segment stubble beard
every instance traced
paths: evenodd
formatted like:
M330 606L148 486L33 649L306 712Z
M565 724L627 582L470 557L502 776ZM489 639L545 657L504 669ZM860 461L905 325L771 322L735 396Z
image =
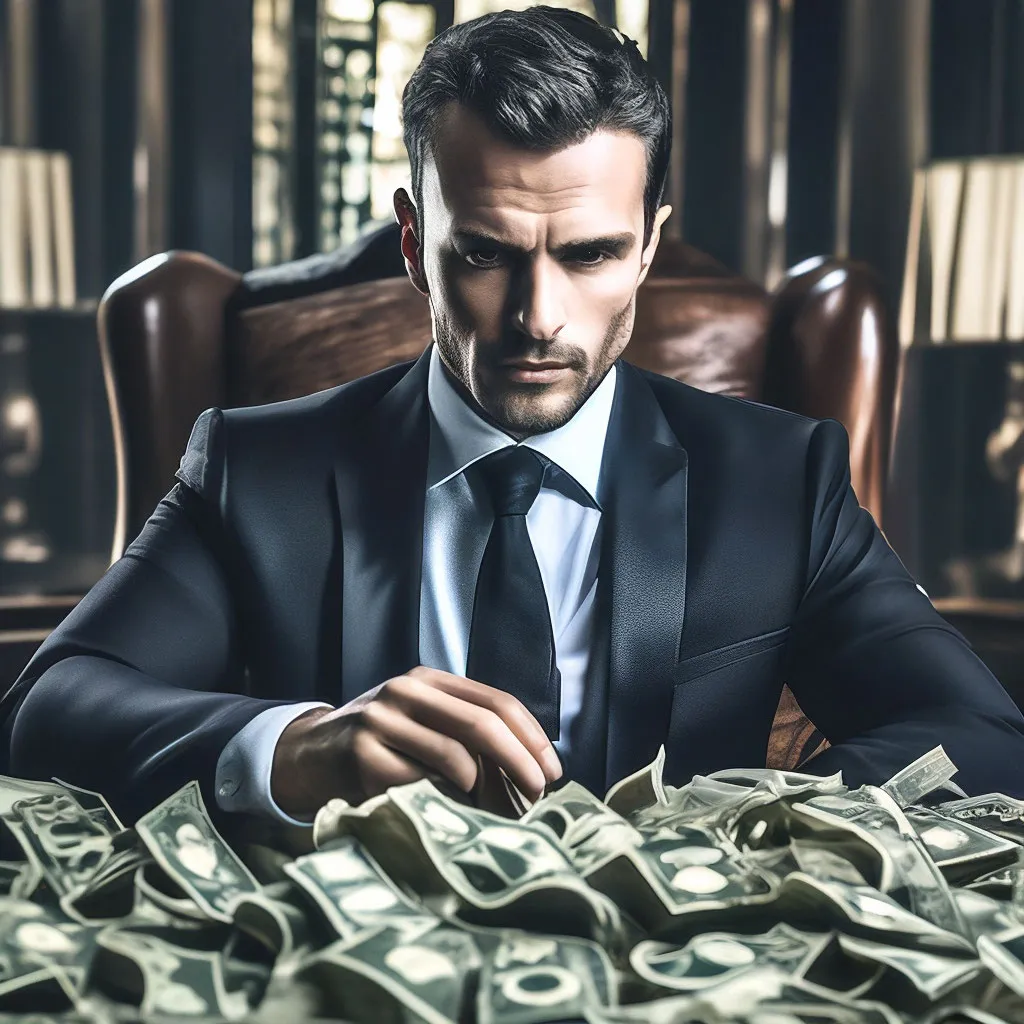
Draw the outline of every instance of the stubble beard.
M470 386L472 370L468 354L473 345L472 340L442 316L435 317L434 340L459 392L475 410L511 436L526 437L551 432L568 423L598 387L617 357L628 341L633 325L633 299L614 315L608 326L603 345L592 362L581 349L557 349L556 345L547 356L570 363L571 383L558 387L558 402L546 400L553 392L552 386L508 383L501 394L491 395ZM498 354L486 357L489 365L497 366L499 361L523 356L523 346L497 346ZM547 357L543 351L534 351L523 357L537 359ZM489 345L485 351L494 351Z

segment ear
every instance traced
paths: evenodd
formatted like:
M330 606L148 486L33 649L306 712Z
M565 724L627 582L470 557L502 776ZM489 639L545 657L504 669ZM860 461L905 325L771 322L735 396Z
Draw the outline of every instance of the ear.
M422 263L422 244L417 235L416 218L416 207L405 188L397 188L393 201L396 218L401 227L401 250L404 257L407 271L414 286L425 296L429 294Z
M650 268L655 253L660 240L660 229L672 212L672 206L664 205L657 211L652 225L651 238L642 255L641 270L637 283L638 288L644 281Z

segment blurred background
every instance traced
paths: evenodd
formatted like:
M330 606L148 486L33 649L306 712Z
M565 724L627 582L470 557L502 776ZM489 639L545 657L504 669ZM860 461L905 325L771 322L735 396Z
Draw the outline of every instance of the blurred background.
M855 448L855 487L910 570L1017 697L1024 687L1024 325L1024 0L570 0L569 5L635 38L673 102L675 129L666 252L639 325L654 335L675 323L674 363L637 345L637 361L704 386L766 400L799 389L795 410L843 419ZM495 0L0 0L0 684L9 683L45 634L99 577L133 531L133 516L153 495L130 496L147 458L157 498L174 483L152 451L181 451L180 426L162 432L170 378L180 392L210 350L202 331L186 338L174 312L203 273L224 283L216 320L258 305L270 323L300 323L313 300L338 334L352 289L374 276L349 259L392 220L392 193L409 176L400 120L401 91L430 39L450 24L526 3ZM745 317L749 327L737 351L755 354L763 388L707 369L740 335L723 326ZM199 387L200 408L174 407L183 422L214 401ZM159 256L174 250L207 257L213 264ZM250 387L248 400L284 394ZM394 256L379 278L402 273Z

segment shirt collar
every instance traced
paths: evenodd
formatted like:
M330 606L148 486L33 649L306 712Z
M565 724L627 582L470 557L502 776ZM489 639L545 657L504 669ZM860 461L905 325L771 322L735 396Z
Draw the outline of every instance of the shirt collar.
M468 466L494 451L516 444L514 439L480 417L466 402L447 378L435 343L430 354L428 380L428 400L436 431L432 431L427 480L428 489L441 484L464 471ZM596 389L568 422L555 430L526 438L521 443L543 454L575 479L596 502L602 460L615 390L617 368L613 365Z

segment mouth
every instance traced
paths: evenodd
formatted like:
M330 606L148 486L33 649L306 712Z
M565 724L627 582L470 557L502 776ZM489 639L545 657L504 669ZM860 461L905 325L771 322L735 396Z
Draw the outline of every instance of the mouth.
M568 365L552 361L531 362L527 361L513 361L501 364L501 371L511 379L522 383L549 383L557 380L570 369Z

